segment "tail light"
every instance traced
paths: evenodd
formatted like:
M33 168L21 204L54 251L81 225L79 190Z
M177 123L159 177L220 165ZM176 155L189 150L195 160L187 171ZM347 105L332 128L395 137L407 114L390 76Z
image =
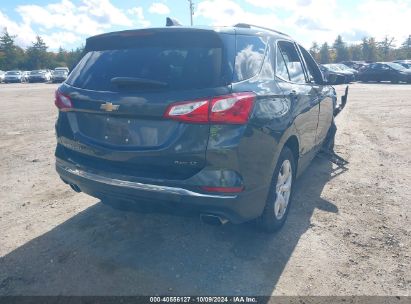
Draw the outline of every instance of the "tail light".
M72 102L69 96L63 94L58 90L56 90L55 95L55 103L56 107L60 109L62 111L66 111L71 108L72 108Z
M228 95L220 96L207 99L184 102L171 104L167 109L164 115L165 118L192 123L208 123L231 124L244 124L248 121L256 95L250 92L244 93L235 93Z

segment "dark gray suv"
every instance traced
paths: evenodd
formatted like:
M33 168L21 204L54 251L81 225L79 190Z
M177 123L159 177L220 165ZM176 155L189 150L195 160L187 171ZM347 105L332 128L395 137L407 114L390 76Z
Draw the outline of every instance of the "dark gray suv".
M136 203L149 200L152 204L165 203L177 209L188 208L195 209L206 219L237 223L255 219L265 231L274 231L280 228L287 217L296 178L307 166L326 141L333 141L333 115L336 99L335 89L326 84L317 65L308 52L288 36L277 31L240 24L234 27L202 28L177 26L123 31L99 35L87 39L85 54L68 78L57 90L55 103L59 110L56 126L57 141L56 156L56 169L63 181L75 190L84 192L105 202Z

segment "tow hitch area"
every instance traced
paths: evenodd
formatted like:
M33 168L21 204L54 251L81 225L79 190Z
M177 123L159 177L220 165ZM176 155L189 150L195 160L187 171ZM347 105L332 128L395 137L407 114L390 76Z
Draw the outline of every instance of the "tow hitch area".
M345 169L345 167L349 162L344 159L338 155L333 151L328 150L321 150L318 156L324 159L326 159L335 164L340 168L343 169Z
M346 105L348 96L348 92L349 88L347 85L345 89L345 93L342 97L341 95L341 100L340 104L338 104L334 110L334 117L335 117L343 110Z
M337 165L337 170L341 170L343 172L347 170L346 166L349 162L344 159L335 153L334 148L334 140L337 129L334 121L333 121L326 139L326 143L323 147L318 155L318 157L325 159ZM338 115L342 111L346 105L348 96L348 92L349 88L347 85L345 89L345 94L341 98L341 103L337 104L334 110L334 117Z

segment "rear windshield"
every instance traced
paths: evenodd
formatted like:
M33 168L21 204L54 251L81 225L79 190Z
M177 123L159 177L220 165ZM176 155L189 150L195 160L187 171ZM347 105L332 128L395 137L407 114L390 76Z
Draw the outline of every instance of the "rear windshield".
M227 52L224 46L224 40L230 39L230 35L207 32L189 32L148 33L136 37L114 38L107 38L89 42L89 50L70 75L67 83L72 86L86 89L104 91L119 91L125 89L117 83L112 81L113 78L122 77L136 79L144 79L150 81L165 83L167 89L187 89L206 88L227 85L231 81L233 70L233 64L229 62Z

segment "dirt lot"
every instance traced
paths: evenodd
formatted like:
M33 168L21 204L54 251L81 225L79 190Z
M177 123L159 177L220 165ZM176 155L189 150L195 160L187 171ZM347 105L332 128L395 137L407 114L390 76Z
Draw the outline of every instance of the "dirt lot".
M54 170L54 124L57 111L53 104L53 92L57 86L49 84L0 85L0 295L136 295L174 294L323 295L411 295L411 92L411 85L371 84L352 84L348 106L337 120L339 130L336 145L337 153L349 162L345 170L337 168L324 159L318 157L298 182L294 203L288 221L282 231L275 235L268 235L257 232L251 224L216 227L201 223L199 219L160 214L114 211L97 200L82 194L76 194L60 181Z

